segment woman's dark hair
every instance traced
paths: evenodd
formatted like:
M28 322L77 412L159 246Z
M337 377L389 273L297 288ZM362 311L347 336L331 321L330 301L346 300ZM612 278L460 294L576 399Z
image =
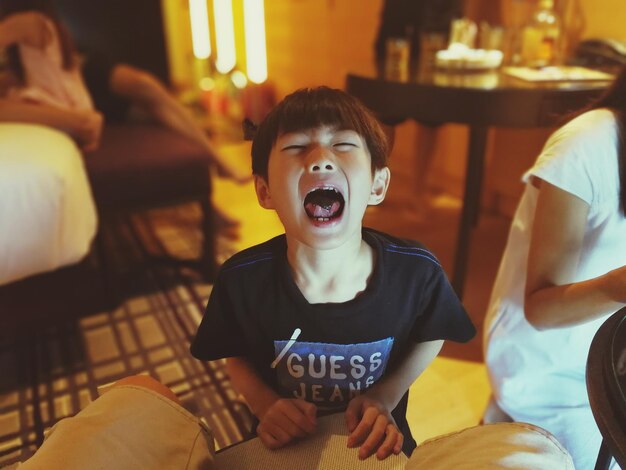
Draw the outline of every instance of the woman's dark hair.
M64 70L71 70L76 64L75 53L76 49L69 33L59 19L56 9L52 0L0 0L0 20L18 12L35 11L44 15L52 21L56 30L60 45ZM17 45L13 45L7 48L7 61L10 68L20 82L24 82L25 79L23 66L20 57Z
M285 97L266 117L259 126L254 137L252 145L252 173L261 176L267 180L269 156L272 148L280 135L287 133L324 126L333 126L343 130L352 130L358 133L365 141L371 157L372 171L385 167L389 148L387 138L379 123L369 110L356 98L341 90L323 87L300 89Z
M618 162L620 186L620 205L622 213L626 216L626 66L625 64L611 86L602 96L585 109L585 111L600 108L609 108L615 115L618 128Z

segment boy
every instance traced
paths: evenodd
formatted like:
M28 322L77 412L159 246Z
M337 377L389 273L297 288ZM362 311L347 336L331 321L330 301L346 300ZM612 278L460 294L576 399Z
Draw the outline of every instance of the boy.
M211 360L226 357L229 375L259 421L257 435L269 448L277 448L314 432L317 413L344 409L351 447L359 446L359 458L365 458L375 452L379 460L402 450L409 456L415 446L405 417L409 386L438 354L444 339L468 341L476 332L434 256L418 244L397 239L361 226L366 206L383 202L391 176L386 164L388 143L378 123L360 102L341 91L322 87L297 91L280 102L259 126L252 147L252 163L257 196L261 207L275 210L284 226L285 234L235 255L222 266L190 352L198 359Z

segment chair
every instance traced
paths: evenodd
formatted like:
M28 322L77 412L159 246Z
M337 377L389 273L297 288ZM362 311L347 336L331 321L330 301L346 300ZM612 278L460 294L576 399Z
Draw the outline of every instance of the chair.
M626 307L611 315L603 324L596 333L591 344L587 361L586 378L587 389L592 412L603 438L595 468L597 470L609 468L612 456L622 468L626 468Z
M197 268L207 280L212 280L216 270L214 225L212 221L212 210L210 202L211 186L209 169L210 157L205 151L182 136L166 128L153 125L124 124L105 126L99 150L85 156L86 166L101 223L96 249L104 272L106 289L111 293L114 288L114 274L108 262L105 245L102 234L102 227L116 215L193 201L199 203L202 211L201 229L203 234L202 254L198 260L182 260L167 258L169 262Z

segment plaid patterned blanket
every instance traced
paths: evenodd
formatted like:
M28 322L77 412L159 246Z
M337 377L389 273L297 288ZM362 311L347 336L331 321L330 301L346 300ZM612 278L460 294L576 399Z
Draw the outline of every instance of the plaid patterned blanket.
M0 466L27 459L42 441L45 431L62 418L73 415L98 396L98 387L128 375L147 373L169 386L189 411L204 419L214 432L218 449L245 439L252 425L252 417L231 386L222 361L203 363L192 358L188 351L189 343L202 316L211 287L197 275L182 269L161 266L148 262L147 254L170 254L183 257L194 257L199 250L198 213L193 206L181 206L176 209L161 210L121 220L106 228L111 258L118 271L123 301L113 308L98 308L96 300L83 309L68 308L72 313L41 321L43 314L38 312L36 321L28 321L29 311L12 311L23 320L7 334L0 333ZM97 270L91 262L84 265L63 287L69 291L88 288L82 284L99 277L79 274ZM32 296L40 295L41 279ZM27 287L19 293L28 292Z

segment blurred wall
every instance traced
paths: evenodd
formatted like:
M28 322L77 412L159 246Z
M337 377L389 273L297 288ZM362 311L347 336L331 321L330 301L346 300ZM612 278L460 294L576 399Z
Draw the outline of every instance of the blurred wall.
M189 5L188 0L161 0L161 8L163 12L163 24L166 40L166 52L169 64L170 83L177 89L181 89L192 85L193 77L193 68L192 64L194 60L192 49L192 43L189 19Z
M373 66L373 46L378 26L378 15L382 5L382 0L355 1L351 0L273 0L265 2L269 76L276 85L279 97L299 87L325 84L336 87L343 87L347 72Z
M373 47L383 0L265 0L269 80L276 86L278 98L299 87L324 84L342 88L348 71L371 71L373 67ZM531 165L552 129L498 129L490 131L483 201L484 207L511 216L523 188L520 179L522 172ZM598 36L616 37L626 40L626 0L557 0L557 6L564 17L568 30L570 46L582 38ZM437 135L437 149L429 179L430 187L460 196L463 192L465 152L467 143L467 128L457 125L446 125ZM164 6L172 81L179 84L192 79L188 70L193 59L189 34L187 0L161 0ZM483 19L508 26L525 24L537 0L465 0L465 13L476 21ZM405 123L398 130L393 159L406 164L396 164L396 171L410 172L416 166L411 164L415 147L419 145L419 130L415 124ZM242 0L234 0L236 20L240 14ZM242 37L240 33L236 39L241 43Z
M125 62L150 71L166 82L169 80L169 69L165 52L165 38L162 13L159 3L152 0L55 0L60 16L69 29L79 49L88 54L101 54L114 62Z
M578 5L580 13L584 21L583 37L612 37L626 41L626 2L623 0L570 0L574 5Z

